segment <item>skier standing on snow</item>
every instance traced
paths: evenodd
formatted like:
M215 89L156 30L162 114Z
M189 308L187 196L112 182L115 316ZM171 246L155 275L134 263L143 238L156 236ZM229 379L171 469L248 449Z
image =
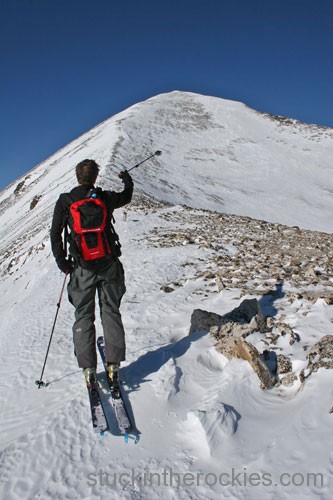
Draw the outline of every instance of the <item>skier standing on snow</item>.
M67 193L61 194L55 206L51 230L51 241L52 251L58 266L62 272L71 274L68 286L68 294L69 300L75 308L75 321L73 327L73 336L75 352L79 366L83 369L88 387L96 382L96 367L97 363L95 325L95 298L97 290L104 334L105 348L108 375L113 385L118 383L120 361L125 360L125 334L119 309L121 300L125 292L125 284L123 267L119 259L120 253L120 244L111 222L113 210L129 203L132 199L133 183L130 174L126 171L119 174L124 184L123 192L106 191L94 187L99 171L97 163L93 160L84 160L76 166L76 174L79 185ZM70 257L67 259L66 244L67 237L69 241ZM63 229L69 226L70 234L63 238Z

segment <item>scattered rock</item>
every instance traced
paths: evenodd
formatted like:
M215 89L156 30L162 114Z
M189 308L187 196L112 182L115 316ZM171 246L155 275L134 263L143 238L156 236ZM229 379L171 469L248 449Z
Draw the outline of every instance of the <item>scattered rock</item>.
M289 357L286 356L282 354L279 354L277 357L277 373L279 374L283 374L288 373L292 371L292 363Z
M307 356L308 362L308 368L311 373L318 371L319 368L333 369L333 335L325 335L318 343L314 344Z
M210 271L205 271L202 275L202 276L204 279L205 280L215 279L215 274Z
M272 280L281 285L287 280L291 290L283 293L292 301L302 298L311 301L315 299L315 295L332 296L333 283L327 278L333 275L333 234L306 230L260 221L246 217L196 210L183 206L182 211L160 214L162 218L174 223L172 229L158 226L146 238L153 246L172 247L190 243L210 252L205 255L206 268L198 268L197 272L202 275L208 268L215 277L218 290L222 291L227 288L239 288L244 293L254 290L254 282L261 285L268 281L272 287ZM310 287L315 288L319 283L323 283L327 290L304 292ZM145 205L141 210L147 210Z
M164 291L166 293L170 293L174 291L174 288L171 287L167 285L165 285L161 287L160 290Z
M25 180L24 180L19 183L17 185L14 191L14 193L15 195L20 194L18 193L22 190L23 186L24 188Z
M307 378L311 375L311 373L308 368L304 368L306 369L302 369L299 375L299 378L302 384L304 383Z
M281 322L277 322L279 323L275 323L275 326L279 331L282 336L289 335L290 335L290 337L289 344L292 345L296 342L300 342L300 335L293 331L293 330L290 326L285 323Z
M216 278L216 283L219 293L227 288L227 284L223 281L221 276L219 275L217 275Z
M266 322L267 326L269 329L273 329L275 325L275 321L273 317L266 317Z
M36 195L33 199L30 205L30 209L31 211L35 207L42 197L41 195Z
M296 374L292 372L290 373L289 373L280 380L280 383L285 386L288 387L292 386L294 383L294 382L298 380L298 378Z

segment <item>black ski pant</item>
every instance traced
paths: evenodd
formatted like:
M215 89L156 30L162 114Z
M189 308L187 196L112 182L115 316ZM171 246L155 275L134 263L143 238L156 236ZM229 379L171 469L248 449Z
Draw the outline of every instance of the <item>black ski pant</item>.
M119 363L125 359L125 334L119 309L121 300L126 290L123 267L119 259L115 258L108 262L106 266L96 272L78 267L72 272L68 288L68 294L69 300L75 308L75 321L73 327L73 337L75 353L80 368L97 367L95 319L95 306L96 290L98 295L101 319L104 334L106 359L108 363Z

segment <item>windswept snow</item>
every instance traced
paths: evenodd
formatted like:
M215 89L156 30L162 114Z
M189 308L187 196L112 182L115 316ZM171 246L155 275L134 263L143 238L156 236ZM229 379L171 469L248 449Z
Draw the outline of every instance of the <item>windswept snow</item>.
M259 114L239 103L178 92L155 97L126 110L74 141L0 193L0 219L3 237L0 245L2 310L0 336L0 402L0 493L5 500L32 499L218 499L331 499L333 464L331 370L319 369L303 385L297 382L290 387L279 386L265 392L247 361L228 360L216 351L213 338L204 330L188 335L192 310L199 308L223 315L237 306L243 298L257 297L269 313L295 327L302 340L291 347L286 336L276 346L293 357L293 370L298 373L306 366L306 347L332 332L333 310L329 300L307 300L306 296L290 298L296 291L290 274L283 283L285 294L277 295L272 303L265 301L259 261L251 257L252 292L235 284L219 292L214 280L206 276L214 256L227 255L232 259L240 249L246 254L248 217L331 233L332 191L331 180L332 130ZM130 207L116 211L116 226L122 242L127 291L121 308L127 336L127 360L121 368L130 410L136 428L127 445L121 437L107 433L103 438L93 433L84 381L73 354L71 327L74 313L65 296L60 310L44 378L48 386L37 391L34 381L40 376L63 279L53 262L48 235L54 203L61 192L68 191L75 183L74 164L87 157L94 158L101 166L100 186L122 189L116 172L139 161L159 148L164 154L133 171L137 197ZM195 229L217 220L219 214L202 209L244 215L226 220L219 239L205 246ZM318 277L317 282L301 291L333 293L331 276ZM252 342L262 352L265 338L253 333ZM273 225L262 230L270 243ZM181 237L186 233L194 234L192 242ZM106 387L100 362L100 383ZM173 235L168 243L160 234ZM102 333L99 318L96 331ZM253 277L258 266L257 284ZM180 205L198 208L190 211Z

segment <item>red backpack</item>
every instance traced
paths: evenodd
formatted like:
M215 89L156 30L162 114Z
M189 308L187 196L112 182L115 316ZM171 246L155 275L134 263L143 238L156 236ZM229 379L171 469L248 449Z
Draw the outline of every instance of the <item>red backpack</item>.
M113 254L116 256L121 256L119 239L114 229L110 219L111 215L108 211L104 202L94 190L91 195L86 198L74 202L68 194L71 202L68 208L67 220L70 230L70 253L82 266L82 261L88 263L97 259L102 259Z

